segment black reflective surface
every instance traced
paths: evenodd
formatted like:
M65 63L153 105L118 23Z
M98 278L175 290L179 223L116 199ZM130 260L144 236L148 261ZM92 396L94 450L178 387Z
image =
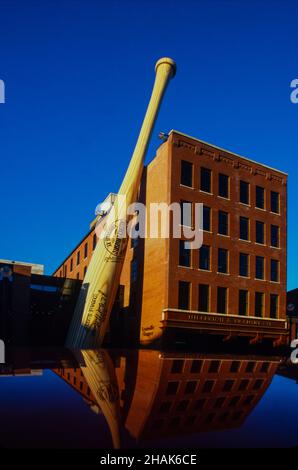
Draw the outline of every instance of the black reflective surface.
M2 448L37 447L60 448L149 448L260 447L283 447L296 446L298 442L297 422L298 418L298 366L293 365L286 356L246 354L165 352L150 350L102 350L92 351L34 351L14 350L7 355L6 364L0 366L0 411L1 421L0 440Z

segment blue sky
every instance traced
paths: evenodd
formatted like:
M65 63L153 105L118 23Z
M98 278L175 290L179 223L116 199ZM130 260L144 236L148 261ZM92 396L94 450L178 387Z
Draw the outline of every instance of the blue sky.
M167 131L173 128L275 167L289 173L289 225L288 288L296 287L297 250L296 245L297 218L295 186L298 170L298 105L290 102L290 81L298 77L297 41L298 37L298 3L291 0L250 1L222 0L183 1L139 0L106 1L94 0L0 0L0 78L6 83L6 103L0 106L1 183L0 188L1 214L0 257L44 263L50 274L85 233L93 216L95 207L110 191L117 191L133 150L154 80L154 64L159 57L166 55L174 58L178 66L177 76L170 84L161 110L146 160L151 158L160 142L157 137L159 130Z

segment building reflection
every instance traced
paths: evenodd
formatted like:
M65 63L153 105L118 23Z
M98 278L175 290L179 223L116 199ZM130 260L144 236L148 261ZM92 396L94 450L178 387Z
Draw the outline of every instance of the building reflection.
M150 350L118 351L103 352L97 352L105 361L105 370L103 374L102 363L84 355L81 368L59 368L53 370L83 397L87 404L96 412L103 412L110 428L115 448L121 446L118 435L120 422L136 442L164 437L192 434L208 431L221 430L240 427L258 403L266 391L281 361L281 357L243 356L211 354L168 353ZM118 388L115 392L115 383Z

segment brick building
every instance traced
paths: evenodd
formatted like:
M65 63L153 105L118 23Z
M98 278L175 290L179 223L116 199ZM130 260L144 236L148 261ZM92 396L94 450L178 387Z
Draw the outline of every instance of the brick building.
M156 156L144 169L139 198L148 207L150 203L159 202L171 203L176 202L204 203L204 225L203 246L196 250L186 250L184 240L172 238L149 238L130 241L121 276L121 308L113 315L122 326L121 330L130 343L139 339L142 344L157 342L162 338L179 337L183 342L194 333L214 333L227 339L236 336L248 336L253 343L266 338L278 343L286 341L286 245L287 223L287 174L176 131L171 131L167 140L158 148ZM96 237L93 224L85 237L58 268L53 275L82 279L96 245Z

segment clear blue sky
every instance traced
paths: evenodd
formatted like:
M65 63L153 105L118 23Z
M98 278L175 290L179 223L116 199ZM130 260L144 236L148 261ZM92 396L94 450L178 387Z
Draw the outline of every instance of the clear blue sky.
M289 256L288 287L298 287L296 276L298 253L296 246L297 230L296 189L298 169L298 106L290 102L290 81L298 77L298 3L293 0L195 0L174 1L144 0L101 1L97 0L0 0L0 78L6 83L6 103L0 106L1 183L0 188L1 214L0 257L44 263L50 274L86 232L96 205L111 191L117 191L124 174L135 143L154 80L154 63L160 57L166 55L174 58L178 65L177 75L170 85L161 109L147 159L151 158L160 142L157 138L158 131L176 129L282 170L289 173Z

